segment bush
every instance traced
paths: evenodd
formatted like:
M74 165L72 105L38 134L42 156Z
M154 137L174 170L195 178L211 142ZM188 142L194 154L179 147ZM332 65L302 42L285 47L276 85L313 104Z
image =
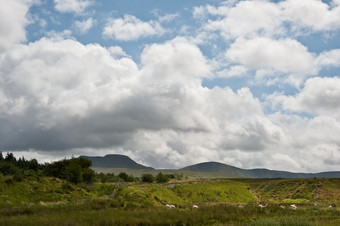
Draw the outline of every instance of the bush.
M93 170L89 168L91 165L91 161L86 159L80 158L74 158L67 160L65 159L60 161L54 162L50 164L46 162L44 169L44 175L46 176L57 177L55 178L65 179L76 184L79 183L84 182L89 183L93 181L94 175L95 174Z
M123 172L119 173L118 177L122 179L123 181L127 182L128 180L128 176L129 178L128 174L124 173L126 172Z
M95 173L92 169L88 168L87 168L83 170L83 182L87 183L91 183L92 182L95 175Z
M169 181L170 180L170 176L168 175L162 174L161 172L157 174L156 178L156 182L159 183L165 183Z
M14 164L9 162L1 161L0 164L0 172L4 175L13 175L18 173L19 172L19 168L14 165Z
M142 177L142 182L147 183L153 183L155 179L153 175L151 174L143 174Z
M82 176L83 178L81 166L80 165L75 163L72 163L67 166L66 166L64 171L65 179L76 184L79 184L77 183L82 182Z
M16 182L22 182L23 178L22 175L18 174L16 174L13 176L13 180Z

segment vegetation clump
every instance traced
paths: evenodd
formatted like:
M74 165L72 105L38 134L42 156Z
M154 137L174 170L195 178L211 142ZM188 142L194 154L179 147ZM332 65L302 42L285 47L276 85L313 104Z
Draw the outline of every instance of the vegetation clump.
M147 183L153 183L155 179L155 177L151 174L143 174L142 177L142 182Z
M12 153L7 153L6 157L3 157L2 152L0 152L0 173L4 175L15 175L13 179L17 181L21 181L23 177L32 176L42 176L40 175L63 179L76 184L83 182L87 183L91 183L94 179L95 173L90 167L92 163L91 161L84 158L78 158L66 159L58 161L51 163L39 164L36 159L27 160L23 157L16 159Z

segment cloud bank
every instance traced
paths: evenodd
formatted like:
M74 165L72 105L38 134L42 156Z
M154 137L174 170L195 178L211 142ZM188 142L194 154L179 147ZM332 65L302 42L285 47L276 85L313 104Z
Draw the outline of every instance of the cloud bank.
M128 155L137 161L158 168L174 168L205 161L218 161L244 168L263 167L280 170L312 172L331 170L339 170L340 152L340 82L338 71L340 55L338 48L324 48L319 51L310 49L303 40L304 35L336 32L339 27L339 0L327 4L317 0L305 1L227 1L218 6L208 5L192 8L197 31L189 27L181 27L178 32L167 27L181 17L181 13L159 14L158 20L143 21L136 16L126 13L121 17L109 17L102 20L94 14L86 18L80 18L93 5L92 1L55 1L54 8L58 13L70 13L76 18L69 27L62 30L50 30L42 37L27 42L27 27L30 22L29 8L35 2L25 1L13 1L0 8L0 20L0 36L0 149L47 160L73 155L101 155L112 153L119 153ZM246 80L240 87L233 86L229 79L225 85L203 86L205 81L223 77ZM106 45L98 42L82 42L74 34L86 35L93 30L100 31L98 35ZM271 80L277 89L257 96L252 85L260 83L268 89ZM124 47L117 45L122 42L137 46L137 50L132 57ZM140 42L151 38L162 38L155 42Z

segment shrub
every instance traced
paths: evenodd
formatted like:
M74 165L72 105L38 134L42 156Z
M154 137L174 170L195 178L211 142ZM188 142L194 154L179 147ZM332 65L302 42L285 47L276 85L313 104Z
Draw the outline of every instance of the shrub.
M17 174L19 172L19 168L17 168L14 164L9 162L1 161L0 164L0 172L4 175L10 175Z
M128 180L128 176L129 178L128 174L124 173L126 172L123 172L119 173L118 177L122 179L123 181L127 182Z
M165 183L169 181L170 180L170 176L168 175L162 174L161 172L157 174L156 178L156 182L159 183Z
M71 158L73 159L66 160L66 159L48 164L50 163L46 163L44 169L44 175L46 176L57 177L55 178L65 179L76 184L77 184L81 182L91 183L94 177L94 171L88 167L92 166L91 165L91 161L86 159L80 158Z
M142 182L147 183L153 183L155 179L153 175L151 174L143 174L142 177Z

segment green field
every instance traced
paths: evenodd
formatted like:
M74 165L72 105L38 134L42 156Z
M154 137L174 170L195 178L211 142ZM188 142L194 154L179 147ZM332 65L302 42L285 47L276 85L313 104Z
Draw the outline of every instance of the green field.
M161 224L174 225L329 225L340 225L340 179L195 179L178 181L174 180L166 184L120 183L99 183L76 185L62 180L45 177L16 178L12 176L0 176L0 225L157 225ZM297 210L293 210L288 207L293 203L298 206ZM165 204L173 204L176 208L168 209ZM259 208L259 204L267 204L266 208ZM198 205L199 209L194 209L192 205ZM328 208L331 204L332 208Z
M113 173L116 175L120 173L121 172L125 172L130 175L132 175L136 177L140 177L144 174L151 174L155 176L156 175L161 172L161 173L166 174L182 174L185 178L194 179L199 179L220 178L231 178L234 176L230 175L226 175L225 173L217 172L201 172L191 171L181 170L161 169L138 169L118 168L93 168L96 172L101 173L99 172L108 173Z

